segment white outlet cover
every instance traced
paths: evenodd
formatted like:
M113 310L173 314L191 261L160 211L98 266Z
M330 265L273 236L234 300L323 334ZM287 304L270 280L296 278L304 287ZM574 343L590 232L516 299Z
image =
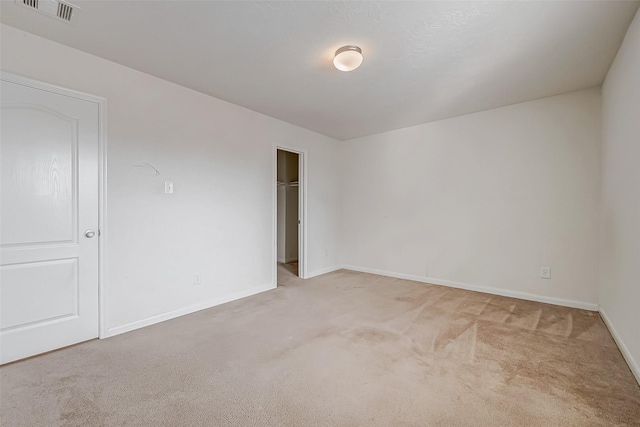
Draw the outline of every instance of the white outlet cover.
M193 276L193 284L196 285L200 285L201 283L201 274L199 273L194 273Z
M544 279L550 279L551 277L551 267L541 267L540 270L540 277Z

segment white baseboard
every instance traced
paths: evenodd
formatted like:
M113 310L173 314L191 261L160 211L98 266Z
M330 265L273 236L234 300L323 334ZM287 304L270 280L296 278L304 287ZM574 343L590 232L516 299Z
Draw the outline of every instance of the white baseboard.
M332 266L326 268L314 271L315 272L308 273L305 279L309 279L318 276L325 274L342 269L344 267L340 266Z
M186 307L150 317L126 324L108 329L100 335L101 339L110 337L168 320L222 304L250 296L270 290L274 289L278 286L270 284L265 286L256 287L229 295L224 297L202 302Z
M497 295L521 299L587 310L594 311L598 311L598 304L564 299L510 290L470 284L441 279L404 274L349 265L341 267L348 270L368 273L397 278L450 287L480 292Z
M612 336L620 351L639 385L640 385L640 366L636 362L622 339L613 326L610 320L601 306L599 312L605 324Z

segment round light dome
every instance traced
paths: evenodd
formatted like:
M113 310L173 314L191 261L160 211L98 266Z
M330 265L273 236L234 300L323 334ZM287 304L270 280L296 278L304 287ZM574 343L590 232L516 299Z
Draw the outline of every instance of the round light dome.
M359 67L362 64L363 60L362 50L357 46L344 46L336 51L333 63L336 68L341 71L352 71Z

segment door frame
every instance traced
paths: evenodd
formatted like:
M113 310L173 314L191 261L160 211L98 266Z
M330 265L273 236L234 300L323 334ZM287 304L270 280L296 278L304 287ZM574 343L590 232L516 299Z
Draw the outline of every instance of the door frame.
M98 137L98 251L98 338L107 338L106 317L106 289L107 278L106 273L107 257L106 244L108 235L107 230L107 136L107 98L100 97L26 77L3 71L0 71L0 80L32 88L97 104L99 112Z
M273 150L273 163L272 186L273 208L273 237L272 274L274 287L277 287L277 265L278 261L277 254L277 151L280 150L290 152L298 155L299 168L298 171L298 214L300 222L298 236L298 276L303 279L307 278L307 209L307 150L295 147L282 143L275 143Z

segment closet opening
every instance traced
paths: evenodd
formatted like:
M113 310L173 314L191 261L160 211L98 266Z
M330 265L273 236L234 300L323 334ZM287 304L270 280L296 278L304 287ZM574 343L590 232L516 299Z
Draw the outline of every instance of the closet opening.
M303 157L304 153L278 147L276 151L276 224L277 281L278 286L287 285L287 280L297 277L304 278L303 243L304 239L303 230L304 194L303 175L304 161Z

